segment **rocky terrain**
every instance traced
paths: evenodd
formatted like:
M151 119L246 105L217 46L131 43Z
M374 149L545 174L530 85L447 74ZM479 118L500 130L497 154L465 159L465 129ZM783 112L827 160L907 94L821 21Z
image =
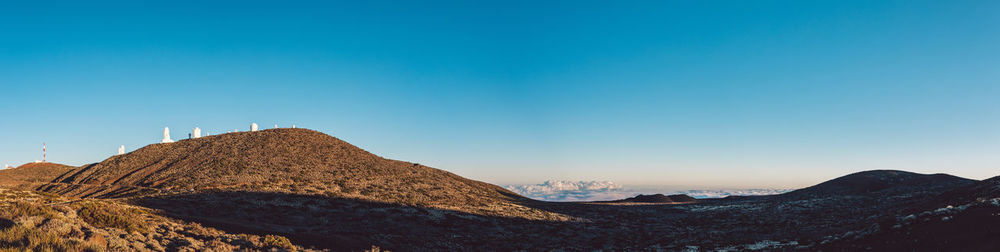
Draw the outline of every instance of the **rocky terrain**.
M362 251L376 246L395 251L547 251L552 250L579 251L791 250L822 251L909 248L916 250L989 250L998 248L996 224L1000 218L1000 179L977 181L941 174L924 174L887 170L867 171L844 176L817 185L779 195L694 199L685 195L643 195L611 202L547 202L528 199L499 187L421 165L379 157L333 137L315 131L300 129L278 129L220 135L149 146L93 164L70 170L35 188L38 193L22 192L15 202L25 202L54 209L50 214L31 210L29 215L71 220L81 231L71 236L73 249L94 246L87 230L104 230L111 238L95 239L107 249L120 248L162 250L305 250ZM75 221L89 205L124 215L112 225L88 222L86 218ZM21 214L0 216L3 230L35 230ZM31 248L42 246L23 239L2 244L9 248ZM135 232L137 227L149 232Z
M901 214L875 224L870 228L862 231L840 236L838 240L819 246L833 250L900 250L921 251L925 250L980 251L994 251L1000 248L1000 199L1000 176L951 190L918 202Z
M0 189L0 250L65 251L194 251L210 250L215 251L252 250L303 250L283 237L272 235L263 236L228 233L194 223L176 220L155 215L153 210L110 201L98 200L74 199L45 194L5 189Z

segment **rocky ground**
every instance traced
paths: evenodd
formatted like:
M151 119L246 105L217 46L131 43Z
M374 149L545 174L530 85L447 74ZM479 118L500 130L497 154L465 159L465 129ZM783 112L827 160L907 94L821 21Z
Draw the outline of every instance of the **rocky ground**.
M32 192L0 189L0 250L65 251L227 251L304 250L299 246L295 246L284 237L273 235L260 236L254 235L228 233L194 223L165 218L152 213L152 210L104 200L77 200Z

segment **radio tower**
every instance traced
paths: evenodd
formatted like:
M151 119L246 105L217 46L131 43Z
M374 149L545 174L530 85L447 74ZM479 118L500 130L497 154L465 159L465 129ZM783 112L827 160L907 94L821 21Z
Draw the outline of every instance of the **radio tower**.
M44 141L43 143L43 157L42 162L46 162L46 149Z

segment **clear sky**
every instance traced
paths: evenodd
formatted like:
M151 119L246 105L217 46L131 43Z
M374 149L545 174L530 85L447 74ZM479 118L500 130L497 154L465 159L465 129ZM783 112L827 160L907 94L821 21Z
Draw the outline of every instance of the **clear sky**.
M623 184L746 187L794 187L808 185L852 172L873 169L898 169L928 173L942 172L978 179L1000 175L1000 1L504 1L321 1L171 1L71 2L0 3L0 163L20 164L40 158L40 143L47 142L50 161L76 165L102 161L124 144L129 151L160 140L162 128L168 125L179 139L196 126L210 133L247 129L252 121L265 127L298 125L328 133L385 157L422 163L475 179L501 184L536 183L546 180L611 180Z

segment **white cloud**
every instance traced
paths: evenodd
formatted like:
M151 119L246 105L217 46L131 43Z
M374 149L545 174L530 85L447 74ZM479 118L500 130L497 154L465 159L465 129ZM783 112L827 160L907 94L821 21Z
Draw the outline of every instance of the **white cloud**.
M695 198L723 198L729 196L749 196L772 195L779 194L791 191L793 189L722 189L720 190L696 190L678 191L674 194L686 194Z
M548 201L601 201L622 199L635 196L639 194L685 194L697 198L722 198L728 196L763 195L769 195L778 194L790 191L789 189L729 189L707 190L688 190L682 191L643 189L639 190L627 188L626 186L609 181L564 181L550 180L540 184L528 185L507 185L505 188L529 198Z
M510 185L506 186L507 189L533 199L552 201L583 201L610 200L619 199L632 196L631 192L624 190L622 185L609 181L560 181L550 180L541 184L529 185Z

